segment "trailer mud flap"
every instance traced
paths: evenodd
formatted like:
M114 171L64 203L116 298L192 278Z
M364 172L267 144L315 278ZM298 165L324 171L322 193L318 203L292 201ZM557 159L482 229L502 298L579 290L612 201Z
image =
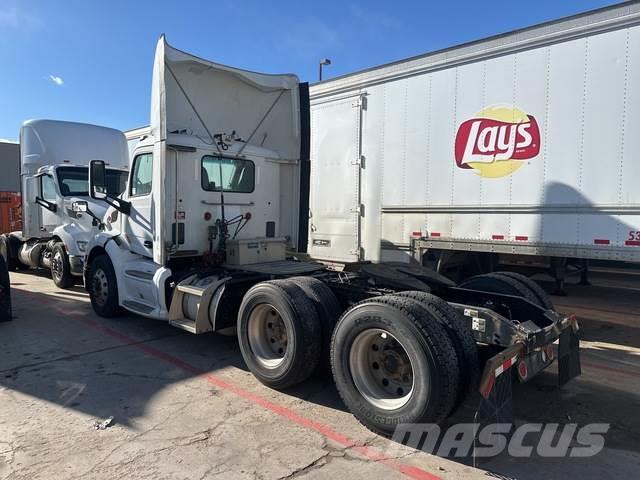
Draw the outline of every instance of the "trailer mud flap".
M475 417L475 422L482 425L492 423L513 423L512 382L511 367L515 366L523 349L523 345L515 344L487 361L481 378L480 391L482 398Z
M558 359L558 381L560 386L562 386L572 379L581 374L581 367L579 349L579 338L577 333L579 328L574 316L569 328L565 328L559 336Z

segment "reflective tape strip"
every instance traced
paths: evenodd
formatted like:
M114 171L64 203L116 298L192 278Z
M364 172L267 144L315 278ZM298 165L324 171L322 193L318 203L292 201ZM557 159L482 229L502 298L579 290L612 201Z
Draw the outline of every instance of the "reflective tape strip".
M517 355L513 357L512 358L505 361L499 366L498 366L494 372L495 377L497 377L505 371L507 370L517 362Z

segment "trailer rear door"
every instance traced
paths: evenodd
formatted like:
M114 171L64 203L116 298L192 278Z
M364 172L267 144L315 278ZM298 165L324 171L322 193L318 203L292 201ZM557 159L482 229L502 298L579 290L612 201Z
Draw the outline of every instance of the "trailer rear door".
M360 191L361 145L361 127L363 103L364 99L358 95L324 102L316 105L311 114L311 132L314 137L312 141L311 162L309 254L315 258L343 262L357 261L361 258L360 221L362 213Z

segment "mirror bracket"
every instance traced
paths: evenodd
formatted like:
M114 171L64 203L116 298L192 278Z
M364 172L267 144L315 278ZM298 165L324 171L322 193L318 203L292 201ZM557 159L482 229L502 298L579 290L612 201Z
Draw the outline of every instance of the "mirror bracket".
M41 197L40 196L36 196L35 201L37 204L50 211L55 214L57 210L57 205L53 203L49 202L45 200Z

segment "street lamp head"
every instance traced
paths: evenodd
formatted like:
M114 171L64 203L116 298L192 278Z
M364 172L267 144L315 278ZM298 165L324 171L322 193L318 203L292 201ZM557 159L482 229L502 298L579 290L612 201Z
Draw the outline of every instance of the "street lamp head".
M320 61L321 66L322 65L331 65L331 60L329 58L325 58Z

